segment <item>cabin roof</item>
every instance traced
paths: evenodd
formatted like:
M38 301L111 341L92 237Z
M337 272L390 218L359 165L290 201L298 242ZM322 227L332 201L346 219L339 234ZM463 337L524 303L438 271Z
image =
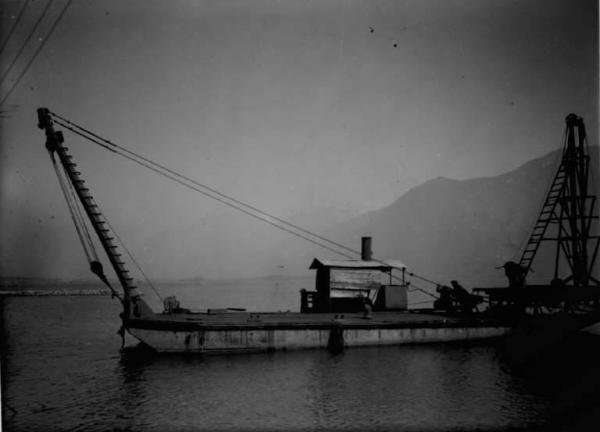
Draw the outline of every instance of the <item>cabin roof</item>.
M328 267L329 268L340 268L363 269L375 269L383 271L388 271L392 269L402 269L407 267L403 263L398 260L372 261L354 260L327 260L316 258L315 257L309 268L310 269L316 269Z

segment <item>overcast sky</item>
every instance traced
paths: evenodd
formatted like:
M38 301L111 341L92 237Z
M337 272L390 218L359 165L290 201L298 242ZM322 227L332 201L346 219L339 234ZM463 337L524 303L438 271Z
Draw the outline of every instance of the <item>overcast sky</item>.
M39 56L0 109L2 205L0 209L2 274L11 275L29 272L28 253L63 257L58 266L79 250L66 210L36 123L35 109L42 105L114 141L237 198L284 217L333 209L352 215L388 205L412 187L437 176L462 179L503 173L560 147L565 115L574 111L585 118L592 144L597 144L598 116L598 12L596 0L466 0L197 1L106 1L74 0ZM217 218L231 210L185 190L68 134L67 144L111 221L131 238L150 236L155 231ZM32 0L2 54L3 75L40 15L47 0ZM67 1L55 0L35 35L3 83L0 95L4 97ZM0 2L3 43L25 0ZM51 248L40 238L61 242ZM46 274L64 274L54 268Z

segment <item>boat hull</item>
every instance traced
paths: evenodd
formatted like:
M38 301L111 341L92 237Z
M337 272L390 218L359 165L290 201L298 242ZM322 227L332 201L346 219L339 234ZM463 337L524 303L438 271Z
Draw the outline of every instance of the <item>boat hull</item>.
M180 317L168 319L157 314L157 319L129 320L125 324L129 333L142 342L160 352L234 353L324 348L366 346L377 346L478 340L503 336L510 331L510 327L494 323L451 318L432 315L423 315L404 313L374 315L368 319L360 314L341 317L328 314L311 315L289 313L285 314L225 314L219 317L210 316Z

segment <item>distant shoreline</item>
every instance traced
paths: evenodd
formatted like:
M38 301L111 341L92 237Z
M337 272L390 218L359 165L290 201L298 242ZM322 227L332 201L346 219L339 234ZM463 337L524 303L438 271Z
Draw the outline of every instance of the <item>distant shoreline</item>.
M111 295L110 290L102 289L45 289L41 290L37 289L26 289L22 290L0 290L0 296L107 296Z

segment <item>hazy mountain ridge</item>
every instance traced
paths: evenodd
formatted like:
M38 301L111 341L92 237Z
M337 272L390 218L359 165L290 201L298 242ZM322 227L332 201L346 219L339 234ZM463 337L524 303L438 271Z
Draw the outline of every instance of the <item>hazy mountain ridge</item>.
M515 169L500 176L460 180L438 177L413 188L386 207L351 218L348 210L345 223L341 212L309 208L287 219L298 225L357 250L360 246L360 236L367 235L373 236L373 250L376 257L400 259L414 272L445 283L455 278L470 286L505 283L503 271L493 269L510 259L517 259L521 247L527 239L557 165L559 155L558 151L530 161ZM238 213L225 208L222 213L201 220L185 213L177 225L151 225L152 218L119 224L119 230L140 263L152 280L193 282L201 285L218 279L278 277L311 277L313 273L307 269L313 257L338 258L342 256ZM29 242L31 255L21 275L58 278L64 280L81 277L88 281L91 277L66 210L53 219L44 221ZM591 181L598 180L598 147L591 147L595 171ZM545 278L544 267L536 262L534 278ZM22 280L9 285L31 286L48 284ZM33 218L24 222L24 229L40 222ZM68 233L68 238L57 238L59 232Z
M360 249L360 236L372 235L374 256L383 259L389 258L402 260L412 271L445 283L455 278L470 286L505 284L503 271L494 269L510 259L517 259L535 221L559 162L560 151L555 151L542 157L529 161L513 170L498 176L459 180L438 177L413 188L388 206L342 221L339 212L333 218L330 211L305 211L287 219L298 225L356 250ZM211 251L221 251L217 254L202 252L203 256L197 260L205 266L217 266L229 262L241 273L224 278L261 278L268 274L274 277L311 276L308 267L314 257L344 258L333 252L276 230L270 226L254 221L249 230L238 232L232 231L223 236L213 232ZM548 277L541 264L534 262L535 272L530 279ZM234 226L243 226L244 216L235 214L227 217L238 221ZM592 159L596 161L594 168L597 173L598 147L592 147ZM541 252L537 260L545 259ZM236 251L230 255L226 251Z
M499 176L464 180L454 180L440 177L426 182L412 189L387 207L364 214L332 230L333 238L357 238L363 235L373 236L373 251L376 258L399 258L413 271L444 282L457 278L469 285L504 284L503 271L493 269L511 259L517 259L535 221L550 183L557 168L560 152L558 151L528 162L514 170ZM548 278L543 256L540 252L534 278ZM598 147L591 147L593 171L598 173Z

